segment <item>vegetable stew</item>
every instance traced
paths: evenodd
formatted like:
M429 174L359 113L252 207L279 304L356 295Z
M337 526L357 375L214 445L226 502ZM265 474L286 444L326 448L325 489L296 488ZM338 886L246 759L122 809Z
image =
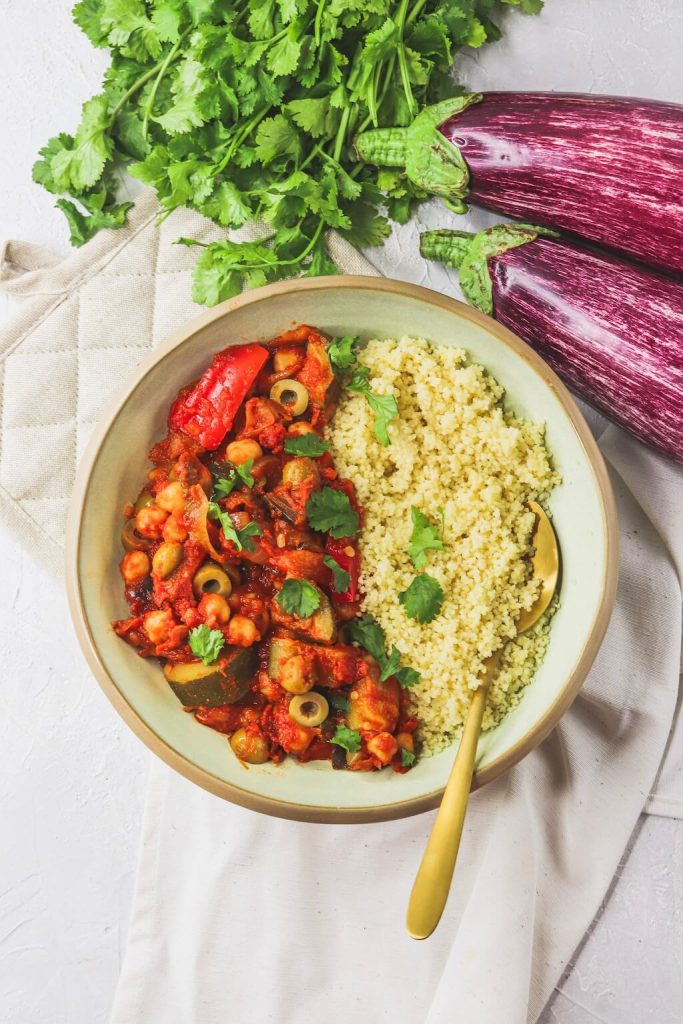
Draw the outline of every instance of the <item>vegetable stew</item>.
M125 552L120 564L130 616L114 623L115 632L143 656L160 658L166 681L184 707L199 722L229 736L234 755L246 763L280 762L289 753L301 762L328 760L334 768L367 771L389 766L404 773L414 764L416 720L405 689L417 674L400 665L397 649L387 654L382 629L360 610L358 534L364 518L352 482L338 476L324 434L338 399L341 372L349 366L355 338L329 339L313 327L299 326L264 344L235 345L217 354L200 379L181 390L169 411L167 436L149 451L152 467L136 501L126 506L121 539Z

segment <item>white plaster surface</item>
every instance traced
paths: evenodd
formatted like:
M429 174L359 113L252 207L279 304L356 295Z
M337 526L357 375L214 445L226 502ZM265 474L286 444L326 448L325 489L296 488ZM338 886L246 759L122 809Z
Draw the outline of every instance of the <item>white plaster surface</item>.
M100 1024L107 1020L126 936L149 755L117 717L92 680L73 638L63 591L0 526L0 656L3 668L0 686L0 1024ZM542 1017L544 1024L683 1024L683 821L643 818L599 918ZM507 17L508 37L494 48L462 59L461 72L472 87L588 90L683 101L683 4L678 0L548 0L545 14L539 19ZM47 194L31 184L30 170L37 148L53 133L75 126L82 101L94 92L107 55L92 48L71 22L66 0L0 0L0 237L24 238L62 252L68 248L66 225ZM415 275L415 226L397 232L376 262L386 272L445 289L449 278L436 268ZM422 215L427 223L438 224L442 212L432 205ZM0 296L0 319L10 304Z

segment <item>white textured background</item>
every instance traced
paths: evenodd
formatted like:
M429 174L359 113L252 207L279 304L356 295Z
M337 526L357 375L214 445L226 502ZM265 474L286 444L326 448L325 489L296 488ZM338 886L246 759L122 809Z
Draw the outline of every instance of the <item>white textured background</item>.
M0 1024L101 1024L107 1019L127 928L148 759L147 752L124 727L92 681L73 639L62 589L0 529ZM683 1024L683 823L659 818L643 819L604 907L567 977L561 983L543 1017L543 1024ZM678 0L549 0L542 18L508 17L505 41L462 60L462 74L472 88L566 89L631 94L683 102L683 3ZM107 55L92 48L71 22L67 0L0 0L0 120L3 158L0 173L0 237L24 238L63 252L68 248L66 225L47 194L31 184L30 169L38 147L52 134L75 127L82 101L96 90ZM402 229L374 261L386 272L442 288L449 282L444 272L415 265L415 226ZM431 225L444 222L441 209L431 205L420 216ZM0 319L10 304L0 296Z

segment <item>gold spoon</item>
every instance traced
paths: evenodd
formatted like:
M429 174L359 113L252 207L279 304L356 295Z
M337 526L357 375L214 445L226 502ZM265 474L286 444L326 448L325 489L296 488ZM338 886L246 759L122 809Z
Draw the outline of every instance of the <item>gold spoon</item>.
M426 939L437 926L447 901L465 819L479 737L490 684L497 671L502 649L487 659L481 681L472 698L457 754L426 849L411 892L406 921L407 932L415 939ZM556 535L546 514L536 502L531 501L528 505L537 517L532 541L535 551L532 561L534 577L542 580L541 591L530 609L522 612L517 621L517 633L523 633L532 627L548 608L556 589L559 571L559 553Z

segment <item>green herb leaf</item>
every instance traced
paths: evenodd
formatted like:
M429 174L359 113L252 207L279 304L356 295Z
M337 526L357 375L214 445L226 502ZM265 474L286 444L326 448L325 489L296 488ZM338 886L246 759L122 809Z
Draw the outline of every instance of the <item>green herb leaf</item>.
M348 714L351 709L351 705L349 701L340 694L338 690L331 690L328 695L328 701L334 710L340 711Z
M204 623L190 630L188 640L189 646L193 654L198 657L207 665L213 663L218 657L225 644L224 634L218 630L209 629Z
M385 637L384 631L371 615L365 615L346 624L346 631L349 639L362 647L369 653L382 665L386 660Z
M413 579L408 588L399 595L399 600L409 617L422 624L431 622L439 613L445 597L444 591L438 581L426 573L422 573Z
M349 369L356 363L356 350L360 342L360 337L356 336L333 337L328 347L327 354L330 362L336 373Z
M108 132L110 121L107 97L97 96L84 103L82 110L82 118L73 140L73 148L64 146L52 155L50 162L52 181L58 191L66 191L75 190L76 194L94 186L101 177L107 162L113 155L113 142Z
M251 488L254 484L254 478L251 472L255 460L249 459L244 463L239 465L228 462L225 465L229 467L227 476L215 479L213 488L215 496L222 499L228 496L240 482Z
M301 456L316 458L331 450L328 442L324 440L314 433L307 433L302 435L286 438L284 445L285 453Z
M416 670L409 667L401 667L394 673L400 685L405 688L410 688L418 684L422 675Z
M77 247L81 246L97 233L102 227L117 228L125 223L127 211L134 205L130 202L112 206L105 210L97 211L89 214L81 212L73 202L64 198L59 198L55 206L64 212L70 229L70 238L71 244Z
M236 529L228 515L217 503L212 501L208 506L208 517L220 522L225 538L233 543L237 551L245 550L250 553L256 550L255 546L249 537L262 536L262 531L256 522L249 522L244 528Z
M295 128L281 113L262 122L258 129L256 137L256 156L265 165L279 158L289 161L298 159L301 151L301 143L298 133Z
M367 652L373 656L380 666L381 670L381 680L385 680L391 676L395 676L402 687L413 687L420 679L420 674L417 670L406 667L398 667L402 656L398 649L393 645L390 656L386 655L386 640L384 630L371 615L365 615L348 623L345 628L349 639L363 647Z
M356 753L360 750L361 744L361 737L359 732L344 725L337 725L335 732L331 740L332 743L345 749L350 753Z
M365 397L370 407L375 414L374 433L380 444L387 447L390 442L387 428L389 423L398 417L398 407L396 399L392 396L379 395L372 391L369 384L370 369L366 366L358 365L351 379L346 385L348 390L361 394Z
M335 592L340 594L344 593L349 589L350 581L350 574L340 566L338 562L330 555L325 555L323 560L325 565L330 569L333 575L333 585Z
M349 498L343 491L325 486L320 490L312 493L306 505L306 513L310 527L321 532L328 532L333 538L352 537L358 532L360 524L358 514L351 506Z
M401 763L402 767L411 767L415 761L416 757L413 752L405 748L401 748Z
M309 618L319 608L321 600L320 593L316 587L306 580L292 578L284 581L276 599L285 612L301 618Z
M409 545L407 549L407 553L416 569L422 569L428 562L427 550L442 550L444 546L440 530L415 506L411 506L411 514L413 529Z

